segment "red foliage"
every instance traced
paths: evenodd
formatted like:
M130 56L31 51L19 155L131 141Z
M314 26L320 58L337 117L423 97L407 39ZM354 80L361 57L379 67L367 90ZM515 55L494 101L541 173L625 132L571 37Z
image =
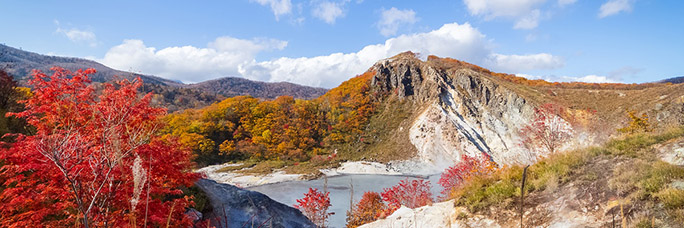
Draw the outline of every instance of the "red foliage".
M385 189L381 194L383 199L388 205L388 206L384 214L389 215L398 209L403 205L410 208L415 208L427 205L432 203L432 194L430 188L430 182L422 180L411 180L407 179L401 181L396 185L390 188Z
M564 120L561 117L565 111L563 107L553 104L545 104L535 109L535 119L529 124L521 129L520 134L522 138L522 145L531 151L538 151L553 154L564 145L569 138L573 136L572 127Z
M489 156L481 156L477 158L464 155L462 155L462 160L457 164L446 169L442 174L438 182L443 188L442 195L449 197L452 192L473 176L488 175L495 171L496 165L490 160Z
M304 198L296 200L298 204L295 204L294 207L300 210L310 220L319 227L324 227L328 217L332 214L327 212L328 209L331 205L330 201L329 192L320 192L314 188L310 188L308 192L304 194Z
M347 228L352 228L360 226L364 224L369 223L375 221L383 216L387 206L383 202L381 196L375 192L365 192L362 197L362 198L347 215Z
M125 227L147 222L150 226L166 226L168 220L172 226L188 226L190 221L184 216L184 209L192 204L189 198L182 197L181 186L191 186L198 176L189 171L192 165L189 161L190 153L173 140L163 141L153 135L159 124L157 118L166 111L149 106L151 94L141 97L136 92L142 84L141 80L119 82L115 85L105 84L101 95L97 96L89 83L88 74L96 73L94 69L80 70L74 73L55 67L53 76L48 76L39 71L33 71L34 78L29 82L34 88L34 95L24 102L27 111L10 115L24 118L36 129L35 134L30 136L20 135L9 149L0 151L0 159L6 163L0 171L1 188L0 197L0 226L19 227L45 227L82 226Z

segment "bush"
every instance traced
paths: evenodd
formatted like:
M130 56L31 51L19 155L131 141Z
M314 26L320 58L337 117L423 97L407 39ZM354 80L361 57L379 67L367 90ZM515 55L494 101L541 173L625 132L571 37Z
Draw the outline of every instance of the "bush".
M375 192L365 192L362 197L362 198L347 215L347 223L346 228L352 228L357 227L362 225L368 223L375 221L383 216L387 206L383 202L381 196Z
M422 180L411 180L407 179L401 181L396 185L383 191L382 196L383 200L389 204L386 210L386 215L390 215L395 211L400 208L401 205L411 208L415 208L427 205L432 203L432 194L430 188L430 182Z
M308 192L304 194L304 198L295 200L298 202L293 206L300 210L310 220L319 227L324 227L328 217L332 214L327 212L328 209L331 205L330 201L329 192L320 192L314 188L310 188Z
M462 161L457 164L446 169L442 174L438 183L443 187L442 195L447 198L451 198L451 194L459 187L474 176L489 175L496 169L496 164L490 161L488 156L483 156L476 158L465 155L462 156Z

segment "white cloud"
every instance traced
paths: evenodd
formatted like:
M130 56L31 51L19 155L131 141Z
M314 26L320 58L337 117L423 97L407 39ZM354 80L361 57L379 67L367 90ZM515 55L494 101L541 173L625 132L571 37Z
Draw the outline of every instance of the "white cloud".
M100 61L107 66L119 69L156 75L185 82L197 82L222 77L238 75L238 65L254 60L257 53L269 50L282 50L288 42L271 39L263 39L245 40L228 37L220 37L208 44L208 48L199 48L191 46L169 47L158 50L153 47L148 47L140 40L126 40L121 44L110 49Z
M334 24L337 19L344 16L343 6L348 1L338 2L322 1L320 2L316 2L314 7L312 11L312 15L317 18L322 20L329 24Z
M547 0L463 0L466 6L471 15L484 16L486 20L491 20L498 17L513 19L516 21L514 28L519 29L532 29L537 27L540 16L540 12L539 7Z
M101 61L110 67L156 75L185 82L197 82L225 76L241 76L245 78L264 81L286 81L306 85L331 88L353 76L362 73L379 60L407 51L419 53L423 56L432 55L454 58L484 66L496 71L513 72L522 72L527 70L550 69L563 66L563 59L546 53L526 55L506 55L494 53L490 48L493 44L484 35L467 23L463 24L444 24L441 28L429 32L404 35L388 39L384 43L366 46L357 52L347 53L334 53L323 56L292 58L284 57L268 61L257 61L255 57L259 52L286 48L287 42L270 39L243 40L230 37L220 37L203 48L189 46L164 48L159 50L153 47L147 47L141 40L127 40L122 44L111 48Z
M621 12L630 12L632 11L635 0L610 0L602 5L601 5L598 16L599 18L603 18L620 13Z
M561 6L565 6L570 5L576 3L577 0L558 0L558 4Z
M515 23L514 28L515 29L532 29L537 27L539 22L540 14L540 10L534 9L536 10L533 10L527 15L521 18Z
M409 9L405 10L400 10L394 7L391 8L387 10L383 9L381 13L381 18L377 24L381 34L384 36L391 36L396 34L398 30L400 25L409 25L414 24L417 20L415 11Z
M251 0L249 1L256 2L263 6L269 6L273 12L276 18L276 20L279 20L279 17L283 15L290 14L292 11L292 5L291 0Z
M325 56L294 58L281 58L271 61L259 62L255 61L239 66L240 74L247 78L271 81L287 81L314 86L333 87L352 76L362 73L378 60L392 56L405 51L411 51L425 55L436 55L442 57L451 57L477 64L497 70L505 69L514 72L535 69L548 69L563 66L562 59L548 54L522 55L515 55L511 56L493 53L490 49L491 44L483 34L469 24L461 24L453 23L444 25L440 28L426 33L420 33L400 36L386 40L383 44L369 45L357 52L351 53L336 53Z
M571 76L554 76L556 75L543 76L523 74L516 74L516 76L523 77L529 79L541 79L552 82L562 82L560 81L569 82L577 82L600 83L619 83L619 81L614 80L606 76L592 75L588 75L579 77Z
M92 47L98 46L97 45L97 39L95 34L91 31L82 30L74 28L68 29L63 29L60 24L59 21L55 20L54 22L57 26L57 28L55 32L63 35L73 42L78 43L84 43Z
M552 69L559 68L564 66L564 61L562 58L546 53L538 53L540 54L520 55L512 55L492 54L488 60L486 64L499 71L508 72L516 72L532 70L537 69Z

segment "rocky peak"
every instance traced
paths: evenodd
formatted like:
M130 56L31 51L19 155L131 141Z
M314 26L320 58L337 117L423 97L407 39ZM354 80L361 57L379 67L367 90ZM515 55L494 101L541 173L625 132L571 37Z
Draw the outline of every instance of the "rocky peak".
M419 154L411 161L398 166L405 170L429 170L436 173L460 160L462 155L479 156L486 154L499 164L528 163L534 160L537 156L520 147L518 131L533 118L534 106L523 97L504 86L484 69L465 62L446 58L428 57L427 61L420 60L415 54L408 52L378 62L371 69L375 74L371 82L372 88L385 94L412 101L413 106L420 112L415 119L410 119L409 139L416 148Z

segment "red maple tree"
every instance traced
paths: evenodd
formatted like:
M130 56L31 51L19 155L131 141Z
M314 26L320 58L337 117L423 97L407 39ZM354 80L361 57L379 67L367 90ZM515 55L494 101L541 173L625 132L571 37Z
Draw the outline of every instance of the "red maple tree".
M520 130L522 145L530 151L535 151L541 153L553 154L559 150L573 135L573 130L569 123L560 117L566 110L561 106L548 103L550 104L545 104L535 109L535 116L533 121Z
M381 194L383 199L387 204L387 207L385 211L385 215L389 215L401 207L401 205L411 208L415 208L427 205L432 203L432 195L429 181L419 180L411 180L407 179L402 180L396 185L390 188L385 189Z
M310 220L319 227L325 227L328 217L332 214L328 212L328 209L331 205L330 201L329 192L320 192L314 188L309 188L308 192L304 194L304 198L295 200L298 202L293 206L300 210Z
M96 92L87 75L95 73L94 69L72 72L55 67L51 76L35 70L30 85L34 87L33 96L23 102L26 107L24 112L8 114L25 120L36 129L33 135L19 135L15 143L0 152L0 160L4 161L0 174L0 215L2 227L134 227L138 224L157 226L188 226L190 221L184 216L184 208L192 205L191 198L183 197L180 187L192 185L199 176L191 172L190 152L173 140L163 140L155 135L160 123L159 118L166 110L150 106L151 93L140 97L137 91L142 84L140 79L132 81L123 80L113 84L105 83L101 92Z

